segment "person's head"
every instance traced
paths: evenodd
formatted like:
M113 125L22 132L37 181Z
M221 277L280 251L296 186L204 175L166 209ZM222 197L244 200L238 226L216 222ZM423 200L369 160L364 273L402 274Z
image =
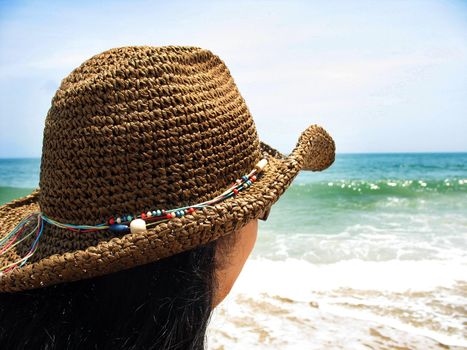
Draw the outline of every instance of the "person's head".
M148 264L103 276L16 293L0 293L0 342L5 349L204 349L205 333L212 310L228 295L253 247L257 236L258 220L254 219L236 232L185 252Z
M210 51L194 47L162 47L133 46L112 49L92 57L70 73L62 82L53 99L45 123L39 186L31 195L0 206L0 343L4 348L63 349L201 349L204 345L205 332L211 312L229 293L255 243L259 219L263 218L301 170L323 170L334 161L334 144L330 136L320 127L313 125L303 131L292 153L286 156L259 140L253 119L224 62Z

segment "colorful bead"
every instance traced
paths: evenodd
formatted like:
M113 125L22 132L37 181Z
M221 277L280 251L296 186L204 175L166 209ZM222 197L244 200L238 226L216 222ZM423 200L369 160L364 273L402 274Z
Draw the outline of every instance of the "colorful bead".
M134 218L130 215L128 215L126 219L128 220L126 221L130 221Z
M239 193L238 189L233 189L234 194L237 195Z
M255 181L257 180L257 177L254 175L253 174L250 178L250 180L254 182Z
M252 182L249 180L248 179L246 183L249 185L247 186L250 186L252 185Z
M136 220L132 220L130 224L130 229L131 233L135 234L136 233L144 233L147 231L146 226L146 222L142 219L134 219Z
M112 225L115 223L115 220L112 216L109 220L109 224Z
M173 218L172 217L171 213L167 213L169 214L166 214L166 218L169 219Z
M143 211L143 213L141 213L141 217L142 219L146 219L146 215Z
M242 178L243 181L247 181L248 179L249 178L245 175L243 175Z
M161 210L157 210L156 214L157 212L157 216L159 216L163 215L162 211Z
M152 211L152 216L159 216L157 213L157 211Z
M191 213L195 211L195 209L191 207L188 209L189 214L190 213Z
M119 224L113 224L109 226L109 231L113 232L114 233L122 233L129 232L130 230L130 228L128 226Z

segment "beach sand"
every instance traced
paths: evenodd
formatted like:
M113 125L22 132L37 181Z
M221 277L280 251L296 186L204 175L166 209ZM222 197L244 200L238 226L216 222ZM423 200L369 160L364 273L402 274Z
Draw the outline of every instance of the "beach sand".
M347 315L341 315L322 309L317 301L298 302L276 295L263 294L260 298L256 299L240 293L235 293L215 310L210 325L208 343L208 349L212 350L235 349L371 349L421 349L425 350L438 349L465 349L464 347L448 345L425 335L417 334L417 329L398 329L379 322L354 318Z

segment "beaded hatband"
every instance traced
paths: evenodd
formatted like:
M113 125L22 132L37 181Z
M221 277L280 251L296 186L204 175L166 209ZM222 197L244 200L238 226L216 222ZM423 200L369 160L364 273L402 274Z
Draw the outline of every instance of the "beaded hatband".
M257 163L252 171L248 174L243 176L230 185L230 187L221 194L210 200L201 203L179 208L166 210L160 209L144 212L139 215L120 215L112 217L106 222L96 225L81 225L65 224L49 218L43 212L36 212L32 213L25 218L8 234L0 240L0 256L6 253L22 241L34 234L36 237L29 252L23 257L16 261L0 268L0 276L12 270L17 267L22 267L37 249L38 243L43 231L44 223L46 223L68 230L80 233L93 232L104 230L108 230L115 233L142 233L147 231L147 228L176 217L180 217L193 212L198 209L212 205L236 195L244 189L252 185L267 164L267 159L264 158ZM31 230L27 230L35 219L37 222Z

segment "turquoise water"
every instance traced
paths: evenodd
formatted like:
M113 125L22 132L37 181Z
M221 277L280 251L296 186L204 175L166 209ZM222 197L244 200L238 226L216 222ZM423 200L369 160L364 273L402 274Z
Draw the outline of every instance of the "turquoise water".
M39 180L40 162L40 158L27 158L23 159L0 159L0 204L2 204L16 198L22 197L30 193L34 188L38 186Z
M261 227L267 240L259 242L258 255L272 257L285 250L288 256L307 258L316 263L342 260L344 256L373 259L388 259L395 256L403 257L414 256L426 257L427 250L414 248L407 252L407 241L415 245L431 239L435 241L433 250L442 242L467 249L465 238L467 231L467 154L374 154L338 155L335 164L323 173L301 172L292 185L271 210L270 220ZM310 251L310 245L303 244L304 236L312 242L326 234L330 240L339 236L356 238L365 235L374 235L380 240L383 234L390 234L405 242L404 247L378 245L370 241L365 254L354 250L341 252L332 257L327 253L318 254L316 250ZM287 245L280 248L276 244L286 241ZM347 245L348 239L344 238L342 243ZM267 238L269 231L274 239Z
M272 294L290 315L281 317L279 326L270 328L270 337L280 337L280 328L294 329L294 304L302 319L304 311L301 303L315 303L323 314L335 316L328 327L335 327L343 317L349 333L362 331L356 319L374 322L384 329L399 329L398 339L420 336L450 345L467 346L465 327L467 314L467 153L452 154L340 154L331 168L321 173L301 172L290 187L273 207L267 222L260 222L260 230L255 248L238 282L235 302L241 319L254 319L257 324L262 324L262 312L273 318L275 311L264 308ZM25 195L38 185L40 159L22 159L18 160L0 160L0 203ZM297 328L297 337L312 336L303 328ZM329 317L325 316L319 321L323 326ZM232 326L231 332L240 330L237 324ZM229 327L227 316L222 327ZM321 336L313 332L314 338Z

